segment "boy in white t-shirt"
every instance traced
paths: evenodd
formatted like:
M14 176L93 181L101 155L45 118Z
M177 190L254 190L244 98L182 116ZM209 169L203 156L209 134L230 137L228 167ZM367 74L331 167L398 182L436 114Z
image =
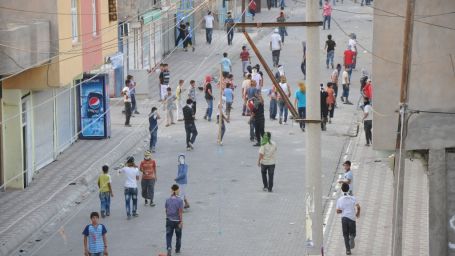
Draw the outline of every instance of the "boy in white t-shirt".
M342 229L346 250L346 255L351 255L351 250L355 247L356 225L356 218L360 218L360 206L355 197L348 195L349 188L349 184L343 183L341 187L343 194L337 201L336 206L336 210L337 214L341 214L342 220Z
M138 193L137 182L139 180L140 174L139 170L135 164L135 160L133 156L129 156L127 160L126 166L119 170L119 173L123 173L125 178L124 187L125 200L126 206L127 218L130 219L131 217L131 213L130 202L132 199L132 217L138 217L137 210L137 197Z

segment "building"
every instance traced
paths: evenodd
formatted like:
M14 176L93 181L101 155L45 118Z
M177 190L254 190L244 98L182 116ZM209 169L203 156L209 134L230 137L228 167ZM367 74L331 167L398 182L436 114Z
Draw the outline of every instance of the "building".
M117 19L115 9L116 5L115 0L71 0L67 1L51 0L3 0L0 15L3 22L0 32L0 56L0 73L2 81L1 116L1 182L3 189L24 188L31 182L35 173L51 162L77 139L76 79L81 78L82 74L98 68L105 63L106 58L117 53Z
M429 205L421 205L422 212L428 211L428 223L414 223L414 225L428 225L428 255L455 255L455 170L454 166L455 160L455 106L453 85L455 80L455 26L455 16L452 12L455 8L455 1L451 0L428 1L422 0L415 0L415 15L413 31L410 78L408 97L409 118L408 133L405 140L407 159L404 171L410 175L421 175L427 183L420 187L425 190L428 197ZM375 110L373 121L373 145L376 150L388 151L392 153L395 149L398 124L398 113L400 97L401 71L403 48L406 1L383 0L374 2L374 30L373 51L376 56L373 62L373 106ZM404 198L404 209L411 202L413 198ZM404 230L403 237L409 234ZM403 250L411 249L404 246ZM417 159L421 161L410 161Z

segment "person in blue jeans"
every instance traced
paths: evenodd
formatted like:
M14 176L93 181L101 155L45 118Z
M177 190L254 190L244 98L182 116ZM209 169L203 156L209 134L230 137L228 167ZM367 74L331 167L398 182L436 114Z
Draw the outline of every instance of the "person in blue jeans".
M185 209L190 208L187 197L186 192L186 187L188 183L188 166L185 161L185 155L183 154L179 154L178 159L178 169L177 176L174 180L179 186L179 195L184 201L184 207Z
M226 87L223 92L224 97L225 95L226 103L226 111L227 119L229 122L230 118L230 113L232 108L234 97L233 93L232 84L227 82Z
M297 107L300 119L305 119L306 117L306 90L305 85L303 82L299 82L298 84L299 86L299 90L296 91L295 96L295 100L294 105ZM301 121L300 122L300 127L302 131L305 131L305 122Z
M111 182L112 184L111 177L108 173L109 169L108 165L103 165L102 170L103 174L100 175L97 182L99 189L99 194L101 209L101 217L103 218L110 215L110 205L111 199L114 195L112 189Z
M149 148L152 153L155 153L155 149L157 141L158 125L158 119L160 119L160 115L159 115L156 107L152 107L151 114L150 112L149 118L149 122L150 140L150 148Z
M92 212L90 215L91 223L85 227L82 233L84 237L83 241L84 251L84 256L103 256L108 255L107 244L107 239L106 235L107 231L104 225L99 223L99 216L98 212Z
M175 183L171 188L172 192L171 197L167 199L165 203L166 217L166 236L167 256L171 256L172 250L172 238L175 231L176 237L176 241L175 252L179 254L181 249L181 245L183 222L183 212L184 204L182 199L179 195L179 186Z
M125 204L126 208L127 218L130 220L131 216L136 217L138 216L137 209L137 197L138 191L137 182L140 176L140 172L135 164L135 160L133 156L129 156L127 160L126 166L120 169L119 173L123 173L125 178L124 185ZM132 216L131 213L131 200L132 202Z
M208 120L210 123L213 110L213 101L214 97L213 96L212 87L210 83L207 83L205 87L205 97L207 104L207 108L206 113L204 117L204 119Z
M329 64L331 64L331 68L334 69L334 52L336 45L336 44L334 40L332 40L332 35L328 34L327 39L328 39L325 44L325 49L327 50L326 63L327 69L329 68Z

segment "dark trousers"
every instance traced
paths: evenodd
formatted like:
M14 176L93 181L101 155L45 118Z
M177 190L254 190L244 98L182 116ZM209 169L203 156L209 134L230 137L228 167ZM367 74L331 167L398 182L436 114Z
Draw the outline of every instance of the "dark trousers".
M332 118L334 117L335 104L328 104L329 117Z
M275 99L271 99L270 102L270 110L269 108L270 115L270 119L276 119L277 111L277 100Z
M130 111L134 112L137 111L137 106L136 101L135 94L131 94L131 98L132 110Z
M198 134L196 127L194 123L189 123L185 124L186 137L186 141L187 147L190 147L190 145L189 143L193 144L195 141L196 137Z
M182 40L184 44L185 42L185 37L184 33L179 33L178 37L176 38L175 45L177 47L181 39Z
M346 102L347 100L348 102L349 92L349 84L343 84L342 87L343 85L343 90L342 97L344 97Z
M372 142L372 131L371 133L372 125L372 120L364 120L364 129L366 138L366 142L367 144L371 144Z
M272 54L273 64L274 66L278 66L279 62L280 54L280 50L272 50Z
M265 125L265 121L264 119L260 119L255 121L255 133L257 141L257 143L260 143L261 141L261 139L264 134Z
M356 222L346 217L343 217L342 220L342 230L345 244L346 250L350 250L350 242L349 244L350 237L355 237L356 235Z
M274 174L275 164L271 165L265 165L261 164L261 171L264 188L266 188L269 190L267 191L272 191L273 186ZM268 174L268 178L267 180L267 176Z
M234 28L230 28L232 29L228 29L227 32L228 45L231 45L233 40L234 34Z
M298 110L299 116L301 119L305 119L306 117L306 107L298 107ZM305 122L301 121L300 122L300 128L305 128Z
M193 114L196 115L196 101L193 101L192 106Z
M301 70L304 75L304 79L306 79L306 59L304 59L304 60L301 64Z
M211 44L212 40L212 38L213 28L206 28L206 42L210 44Z
M154 128L150 133L151 137L150 138L150 150L153 150L155 148L157 141L157 132L158 132L157 128Z
M141 182L142 193L141 193L143 198L145 199L149 199L152 203L154 198L154 193L155 179L142 179Z
M123 103L125 104L125 115L126 119L125 121L125 125L129 125L130 124L130 120L132 113L132 106L131 102L127 102Z
M334 96L335 100L336 103L336 99L338 95L338 85L335 83L333 83L333 86L332 86L335 94Z
M254 118L251 118L249 122L250 128L250 140L253 141L255 137L255 124L256 122ZM260 142L259 140L258 142Z
M178 251L180 251L181 247L182 229L182 228L179 227L179 221L172 221L168 219L166 219L166 242L167 248L168 250L172 249L172 238L175 231L176 237L176 248L174 248Z

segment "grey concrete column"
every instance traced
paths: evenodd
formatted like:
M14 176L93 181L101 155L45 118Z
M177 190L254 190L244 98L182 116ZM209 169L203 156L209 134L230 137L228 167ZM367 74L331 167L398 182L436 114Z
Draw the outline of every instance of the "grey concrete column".
M447 174L446 178L447 194L447 211L448 215L447 217L448 225L447 223L448 237L448 243L449 251L448 256L455 256L455 152L447 152L446 159Z
M447 211L447 181L446 183L447 176L446 153L445 149L439 149L435 150L431 149L429 151L428 179L429 195L429 247L429 255L448 256L448 231L447 222L448 218Z

